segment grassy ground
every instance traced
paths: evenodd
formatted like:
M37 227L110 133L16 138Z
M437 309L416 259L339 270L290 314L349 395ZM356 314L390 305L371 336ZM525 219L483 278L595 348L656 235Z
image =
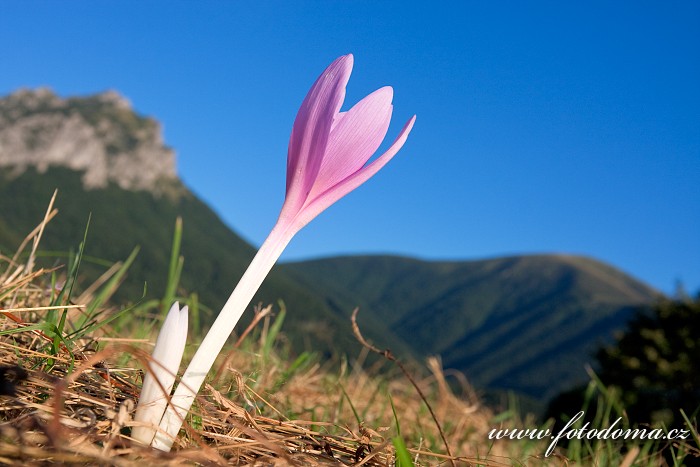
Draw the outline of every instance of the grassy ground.
M81 249L63 265L50 270L36 267L35 260L43 225L54 215L50 207L45 220L12 257L0 256L0 465L244 465L485 465L682 465L698 459L696 420L687 420L691 439L673 442L585 440L562 444L548 457L543 456L551 440L489 440L488 433L495 428L540 428L533 419L521 419L513 409L497 413L481 404L462 375L446 375L437 359L428 360L425 368L407 368L405 375L394 361L366 359L371 349L339 365L330 366L313 354L291 355L283 334L284 305L257 307L255 323L223 353L188 418L171 453L164 453L139 445L130 438L133 413L158 320L175 298L189 302L196 325L197 297L178 297L177 280L182 265L176 228L169 279L171 285L161 302L140 302L128 308L116 308L108 301L126 272L133 257L110 268L95 284L79 285ZM598 419L601 429L623 411L616 403L614 395L594 379L589 396L600 398ZM191 342L185 356L191 355L196 344Z

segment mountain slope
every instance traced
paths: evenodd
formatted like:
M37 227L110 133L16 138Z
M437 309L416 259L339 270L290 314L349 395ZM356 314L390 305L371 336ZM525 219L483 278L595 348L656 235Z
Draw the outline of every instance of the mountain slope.
M24 237L42 218L54 189L58 188L57 206L59 213L49 224L42 239L41 250L63 252L76 247L82 239L89 215L91 215L86 247L86 255L111 263L125 259L136 246L140 246L140 251L116 299L124 301L139 300L146 282L150 299L160 297L164 291L175 219L180 216L183 220L182 254L185 260L181 281L183 291L198 293L201 302L215 311L220 309L253 257L255 250L225 225L211 209L180 185L178 197L158 197L149 192L124 190L112 185L102 189L84 190L81 180L81 173L57 167L40 174L30 168L17 177L0 176L0 253L10 255ZM267 278L252 303L275 303L282 298L289 309L285 329L298 350L306 347L322 353L346 352L354 356L360 348L351 335L348 314L332 312L315 293L287 274L283 267L276 266ZM90 263L89 258L82 265L86 283L106 269ZM252 313L246 312L238 327L239 331L251 319ZM203 316L205 326L211 323L213 316ZM393 344L403 348L400 340L392 339Z
M615 331L620 331L635 308L649 304L656 295L652 289L603 263L588 258L559 255L537 255L462 262L426 262L401 257L378 256L333 258L289 264L290 268L315 286L332 308L347 308L353 303L362 307L362 313L376 316L401 338L412 344L414 352L420 355L441 354L445 367L463 370L476 386L494 389L514 389L541 400L552 396L564 387L580 382L585 378L584 366L599 344L610 341Z
M350 330L349 315L357 305L361 308L359 322L364 334L378 345L408 358L441 354L445 367L463 370L478 388L512 389L542 400L586 378L583 367L597 344L609 340L635 308L651 302L655 292L626 275L596 260L570 256L543 255L464 262L430 262L386 256L334 258L275 266L253 302L272 303L283 298L289 311L284 329L296 350L309 349L325 354L340 353L355 356L359 350ZM175 153L164 145L157 121L135 114L126 100L114 92L85 97L63 99L44 89L20 91L0 100L0 254L10 255L29 231L41 220L54 189L58 188L58 216L50 223L40 246L45 250L65 251L81 241L88 216L92 212L86 254L104 261L101 265L84 260L82 274L95 278L109 263L125 259L136 245L142 247L117 300L134 301L141 297L144 282L148 284L148 298L163 296L175 218L184 219L182 251L185 261L181 282L183 293L193 292L214 311L219 310L254 255L254 249L226 226L210 208L195 197L176 177ZM252 314L248 310L237 329L241 330ZM212 323L212 315L201 318L204 325Z

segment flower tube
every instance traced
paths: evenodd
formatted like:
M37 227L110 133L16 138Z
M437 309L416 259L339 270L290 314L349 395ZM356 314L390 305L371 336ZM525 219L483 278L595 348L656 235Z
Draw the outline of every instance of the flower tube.
M195 397L214 362L243 312L292 237L303 227L328 207L366 181L391 160L404 144L415 122L415 115L407 122L394 142L385 153L369 164L369 160L379 147L388 130L393 108L392 103L393 91L391 87L384 87L368 95L346 112L339 112L345 97L345 89L353 67L353 55L345 55L335 60L318 78L304 100L294 122L288 148L285 200L277 222L232 293L193 358L174 394L171 405L167 409L152 445L161 450L169 450Z

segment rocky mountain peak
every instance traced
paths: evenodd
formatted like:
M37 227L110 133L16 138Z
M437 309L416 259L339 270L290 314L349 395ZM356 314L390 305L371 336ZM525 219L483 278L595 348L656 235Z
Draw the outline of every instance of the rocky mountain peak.
M0 99L0 166L15 175L21 174L29 167L34 167L40 172L44 172L51 166L61 166L83 172L83 183L86 189L104 188L111 183L128 190L145 190L157 193L171 182L177 180L174 151L164 145L160 124L156 120L139 115L133 111L130 102L117 92L112 90L86 97L61 98L48 88L22 89Z

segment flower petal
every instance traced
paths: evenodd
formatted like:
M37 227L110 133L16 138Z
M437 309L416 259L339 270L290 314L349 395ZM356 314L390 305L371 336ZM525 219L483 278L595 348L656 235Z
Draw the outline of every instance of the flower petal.
M186 306L179 308L179 302L175 302L172 306L168 313L157 338L155 347L151 358L173 373L176 373L180 363L186 342L188 323L188 307Z
M316 180L307 200L311 201L317 195L324 192L357 171L362 168L376 151L383 140L389 127L392 111L393 88L387 86L376 91L367 96L349 110L332 129Z
M376 160L318 196L305 206L296 218L295 221L297 229L300 229L328 207L353 190L361 185L375 174L394 157L404 144L416 120L415 114L405 125L390 148Z
M288 147L286 195L285 205L290 205L287 209L299 209L303 204L317 174L326 148L334 118L341 108L345 95L345 89L351 73L353 64L353 55L346 55L338 58L321 74L312 87L301 105L294 123Z
M331 133L333 130L342 119L347 113L348 112L340 112L335 115L332 125L331 129Z
M179 308L179 303L175 302L169 311L158 335L143 383L134 420L144 425L134 427L131 434L135 439L146 445L150 444L166 408L168 397L173 386L184 351L187 336L188 320L188 307Z

